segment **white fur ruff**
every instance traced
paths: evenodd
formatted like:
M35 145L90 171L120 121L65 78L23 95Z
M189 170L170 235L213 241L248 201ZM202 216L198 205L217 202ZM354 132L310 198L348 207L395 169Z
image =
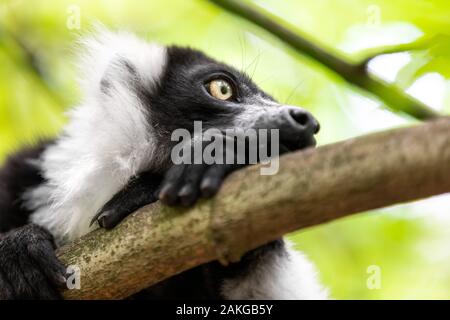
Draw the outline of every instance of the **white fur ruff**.
M282 300L321 300L328 299L328 292L320 283L317 278L317 273L314 266L301 252L294 250L290 244L286 242L286 250L282 256L279 252L274 252L262 258L252 272L245 276L232 279L225 280L222 286L222 293L227 299L232 300L248 299L265 300L277 299Z
M130 178L147 168L153 161L155 149L154 140L146 118L149 106L143 105L127 81L130 76L124 69L116 66L117 61L126 61L136 70L138 78L146 88L151 88L159 81L165 67L167 56L165 48L155 44L150 44L128 33L111 33L101 29L92 37L83 40L82 44L85 49L81 57L80 71L84 73L81 82L84 95L84 102L69 113L69 122L56 144L49 147L44 153L39 163L48 182L34 189L30 190L24 195L27 207L35 211L31 218L32 222L43 226L50 230L59 242L72 240L85 234L91 230L89 226L90 220L113 195L126 185ZM100 83L107 72L108 92L102 92Z

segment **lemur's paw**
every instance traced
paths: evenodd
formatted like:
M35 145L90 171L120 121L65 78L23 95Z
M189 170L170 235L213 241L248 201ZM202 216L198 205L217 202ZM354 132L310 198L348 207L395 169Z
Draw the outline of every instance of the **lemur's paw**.
M124 219L129 215L139 208L143 206L152 202L156 201L156 196L149 194L145 201L136 201L138 195L131 192L127 193L130 198L128 200L124 200L119 194L115 196L93 217L91 221L91 225L97 222L100 227L107 229L113 229L117 225Z
M199 164L182 164L175 165L168 170L163 181L160 186L158 194L158 198L165 204L170 205L192 206L200 197L209 198L215 195L218 191L227 174L236 169L236 166L220 164L209 165Z
M0 299L61 299L58 289L66 286L66 268L57 258L55 254L55 247L52 235L44 229L34 224L30 224L0 236Z
M145 172L140 175L130 180L126 187L114 195L92 219L91 224L98 222L99 226L106 229L111 229L113 228L129 215L138 209L157 200L156 191L161 181L161 176L153 174L149 172Z

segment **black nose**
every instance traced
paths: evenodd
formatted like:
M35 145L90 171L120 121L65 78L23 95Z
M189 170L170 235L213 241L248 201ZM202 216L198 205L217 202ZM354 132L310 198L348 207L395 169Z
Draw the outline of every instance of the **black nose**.
M284 106L280 108L281 114L278 114L278 125L280 136L280 143L292 151L316 145L316 141L314 135L319 132L320 127L318 121L307 111L298 107Z
M308 133L316 134L318 133L320 129L320 125L316 119L308 112L299 108L291 107L293 108L289 108L287 112L289 117L297 123L300 127L299 129L306 131Z
M258 129L278 129L280 146L285 147L288 151L292 151L317 145L314 135L319 131L320 127L318 121L307 111L301 108L292 106L283 106L283 105L276 108L269 108L268 112L261 113L254 126Z

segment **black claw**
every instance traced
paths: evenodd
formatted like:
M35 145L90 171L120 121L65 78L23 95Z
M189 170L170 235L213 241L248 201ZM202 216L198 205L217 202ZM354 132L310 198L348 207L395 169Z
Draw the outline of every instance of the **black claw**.
M108 211L106 211L99 215L99 217L97 219L99 226L103 228L107 228L107 219Z
M98 222L99 217L105 212L102 210L98 212L91 220L89 226L90 227L96 222Z
M96 219L100 227L108 230L113 228L127 215L125 214L120 214L124 212L112 210L107 210L102 212L101 212Z
M62 289L67 287L67 280L66 276L60 273L54 273L51 277L51 278L53 282L57 287Z
M54 265L52 266L47 266L45 270L42 271L52 280L52 281L55 285L61 288L65 288L67 284L66 271L66 267L63 265L57 260L52 257L51 259L49 256L48 261L53 260L52 264Z
M90 223L90 228L96 221L100 227L103 228L108 229L108 221L107 217L111 215L111 211L107 210L108 211L101 210L100 212L95 215L92 219Z
M58 274L57 277L58 283L63 286L66 286L67 282L67 280L66 276L62 275L63 274Z

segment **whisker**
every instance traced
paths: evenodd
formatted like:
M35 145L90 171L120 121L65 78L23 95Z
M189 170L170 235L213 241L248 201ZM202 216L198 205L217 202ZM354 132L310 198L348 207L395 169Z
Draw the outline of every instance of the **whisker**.
M285 104L289 104L290 99L292 98L294 94L300 86L304 84L304 80L302 79L300 80L299 80L298 84L292 89L285 102Z

